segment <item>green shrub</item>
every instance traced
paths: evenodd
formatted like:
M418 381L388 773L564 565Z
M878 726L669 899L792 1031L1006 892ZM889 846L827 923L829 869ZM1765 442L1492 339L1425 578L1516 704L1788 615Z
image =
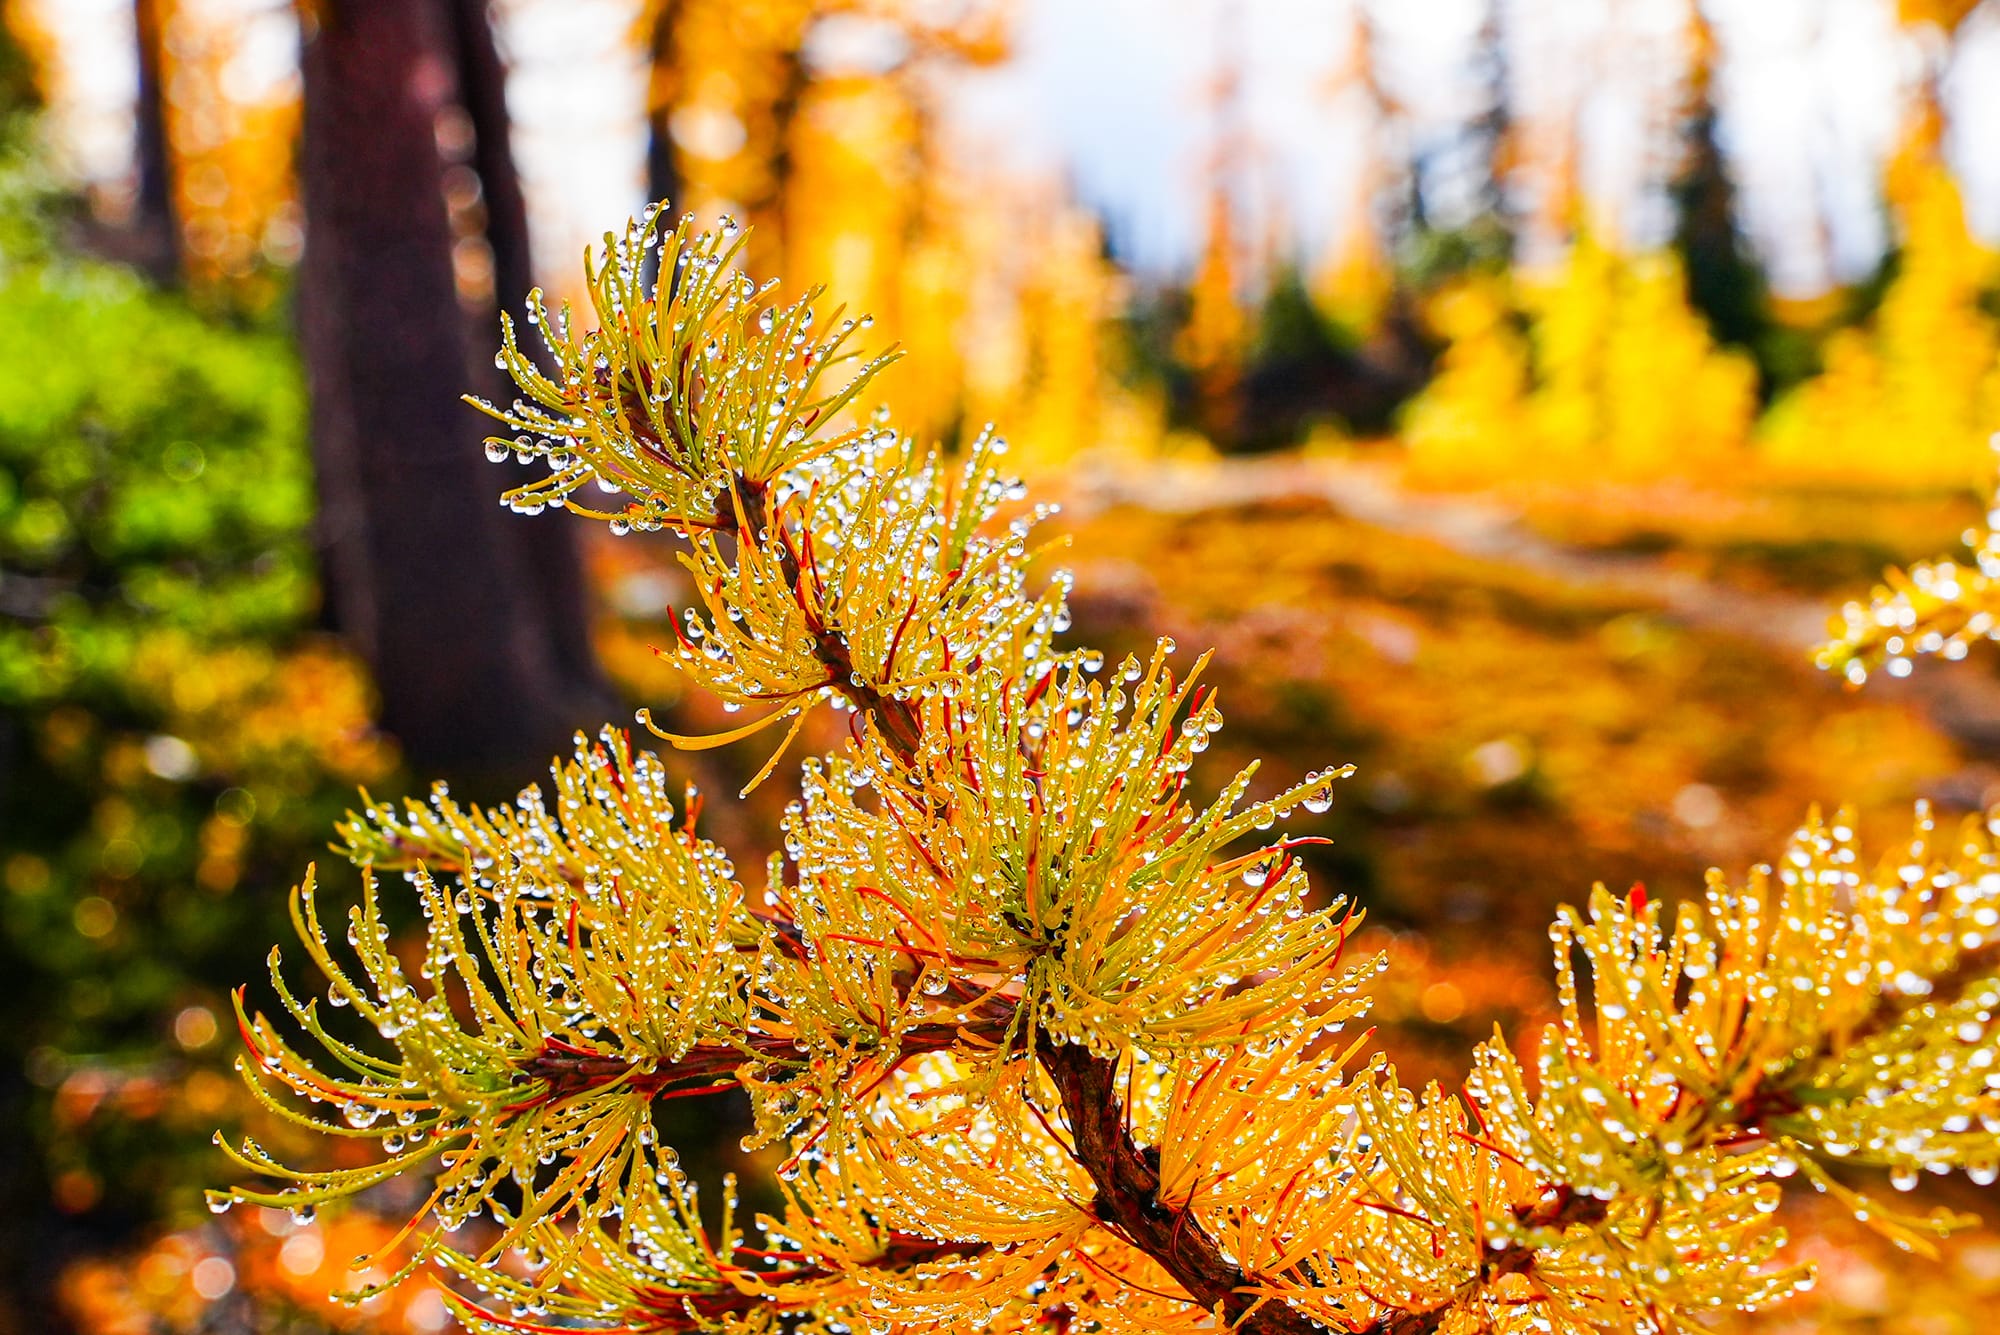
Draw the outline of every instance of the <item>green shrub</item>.
M302 377L287 342L275 332L221 328L113 266L54 258L14 219L0 288L0 550L0 964L9 975L0 1010L3 1064L79 1097L34 1100L25 1114L47 1146L59 1198L73 1211L104 1202L143 1216L196 1128L174 1124L189 1099L161 1097L195 1078L193 1104L213 1104L229 1087L203 1069L222 1060L226 982L244 973L283 918L285 883L359 783L383 778L389 753L370 727L366 680L313 624L317 602L309 529L313 502Z

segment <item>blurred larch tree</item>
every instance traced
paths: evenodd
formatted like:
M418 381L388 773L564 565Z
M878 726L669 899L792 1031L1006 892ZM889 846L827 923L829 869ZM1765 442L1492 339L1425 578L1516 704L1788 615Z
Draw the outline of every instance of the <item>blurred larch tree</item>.
M1359 156L1339 205L1341 223L1305 278L1311 310L1289 299L1293 283L1282 271L1266 288L1255 363L1248 372L1246 414L1254 420L1270 417L1257 433L1267 441L1274 430L1295 435L1317 418L1362 435L1387 431L1400 407L1429 377L1433 356L1417 315L1416 290L1428 281L1424 262L1407 263L1411 242L1415 170L1405 150L1407 130L1405 111L1382 78L1383 34L1367 7L1354 7L1344 54L1329 83L1348 114L1344 135L1357 143ZM1480 167L1497 210L1511 129L1505 89L1505 60L1488 41L1488 23L1481 28L1480 73L1490 96L1467 128L1475 140ZM1303 329L1308 339L1273 339L1274 330ZM1317 320L1286 320L1286 307Z
M1379 220L1380 195L1390 169L1384 138L1391 111L1374 69L1372 27L1364 9L1357 7L1351 15L1347 54L1330 79L1334 89L1359 103L1361 126L1349 132L1358 143L1359 162L1351 174L1340 207L1341 225L1313 273L1314 299L1328 319L1364 338L1376 332L1393 294L1396 275Z
M1766 458L1790 471L1854 482L1892 479L1903 486L1946 488L1971 486L1990 466L1986 442L2000 414L2000 324L1985 304L2000 273L2000 256L1972 231L1959 188L1945 159L1942 82L1957 51L1952 39L1975 6L1939 0L1901 6L1904 22L1937 30L1918 48L1923 57L1898 149L1887 165L1882 192L1895 237L1876 306L1852 324L1834 330L1823 343L1824 370L1779 400L1760 428ZM1892 452L1880 447L1888 439L1900 443Z
M1155 403L1121 383L1118 359L1103 346L1103 329L1121 288L1097 224L1057 183L1002 169L955 142L938 93L946 78L1002 60L1010 50L1016 7L995 0L926 6L905 0L658 0L644 9L632 38L651 62L649 172L655 192L708 219L725 213L749 225L752 264L825 274L833 302L876 314L909 334L913 351L891 374L906 420L922 436L953 440L987 419L1023 423L1032 454L1017 461L1027 471L1092 450L1114 452L1151 431Z
M1250 250L1237 230L1237 210L1243 206L1251 145L1242 119L1242 58L1228 20L1241 17L1226 7L1217 33L1218 71L1208 94L1213 140L1206 169L1206 229L1202 252L1190 284L1187 318L1179 333L1178 353L1190 370L1194 424L1212 440L1231 440L1242 430L1242 379L1252 331L1245 300L1245 270L1252 267Z
M684 82L678 62L678 22L685 9L684 0L649 0L639 25L648 55L647 142L646 174L648 198L681 200L682 196L670 119Z
M111 210L121 224L103 237L108 254L134 264L159 283L182 285L195 304L209 313L254 320L269 314L286 295L300 236L295 168L300 109L295 72L268 60L266 42L286 20L289 7L270 0L258 6L173 0L133 0L131 12L136 76L133 106L134 155L131 200Z
M884 84L920 125L906 143L911 161L925 157L930 116L917 82L941 60L973 65L991 63L1006 54L1011 5L987 0L939 6L884 0L649 0L639 27L651 61L648 175L652 197L677 199L698 213L729 212L750 226L760 259L796 262L801 233L822 234L826 199L814 195L814 221L801 227L790 218L803 126L817 100L842 97L857 80L837 51L848 44L867 51L868 83ZM862 158L881 145L849 145Z
M305 114L302 173L308 239L300 286L302 337L309 374L328 598L335 622L371 665L381 692L383 722L415 757L462 772L502 772L532 761L598 707L576 554L563 536L549 532L524 543L520 525L502 527L467 447L478 429L453 386L496 387L493 369L474 357L493 319L496 272L517 292L526 270L525 221L505 137L504 74L480 0L333 0L308 15L303 54Z
M1514 230L1515 206L1510 180L1516 148L1511 90L1512 72L1505 17L1500 0L1487 0L1476 34L1472 62L1482 104L1470 118L1467 129L1477 174L1475 189L1477 217L1474 225L1490 230L1502 255L1511 255Z
M1686 20L1688 67L1683 83L1681 130L1683 161L1670 189L1675 209L1674 247L1685 273L1689 303L1705 318L1716 340L1750 350L1758 359L1761 391L1767 396L1778 382L1795 379L1806 367L1797 356L1784 361L1770 317L1769 296L1761 268L1737 224L1735 189L1720 138L1714 88L1717 36L1698 0L1688 0Z
M804 48L818 19L835 7L824 0L755 0L751 3L729 3L725 0L655 0L649 42L652 60L650 176L654 185L685 182L680 198L697 211L728 211L755 225L767 246L784 244L784 203L791 162L792 126L810 75Z

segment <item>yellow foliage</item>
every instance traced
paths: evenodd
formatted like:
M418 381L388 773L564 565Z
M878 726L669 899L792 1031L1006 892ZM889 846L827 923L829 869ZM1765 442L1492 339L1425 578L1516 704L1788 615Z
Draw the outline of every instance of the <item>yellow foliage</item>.
M836 302L876 313L904 332L912 349L889 379L908 433L923 441L973 435L987 421L1009 421L1023 471L1043 472L1094 451L1143 449L1160 435L1160 406L1118 384L1103 341L1119 282L1094 219L1038 184L950 165L916 66L931 56L986 62L1004 51L1007 5L974 5L947 22L898 0L764 0L748 5L686 0L677 25L674 124L687 201L699 213L734 211L767 235L750 240L747 261L824 274ZM905 62L885 72L812 72L799 62L797 46L814 20L839 13L865 14L897 25L912 46Z
M157 0L162 28L162 88L174 204L187 280L198 295L257 309L279 293L272 269L289 265L298 257L302 236L293 147L299 131L301 108L296 77L256 83L242 73L255 65L245 51L250 35L243 5L225 0Z
M965 415L969 424L996 421L1016 424L1019 469L1032 476L1051 474L1094 457L1129 457L1155 450L1163 428L1161 405L1120 384L1107 343L1107 326L1120 292L1121 278L1104 254L1098 224L1079 210L1048 201L1045 208L1033 204L1046 196L1029 192L1025 200L986 206L976 232L998 280L983 292L984 306L968 317ZM1025 238L1019 222L1024 212L1028 220Z
M88 1258L66 1269L57 1284L57 1301L78 1330L94 1335L189 1335L213 1327L216 1289L225 1282L238 1291L277 1299L283 1307L310 1314L311 1329L377 1335L382 1332L436 1330L446 1315L445 1305L437 1293L410 1289L358 1310L332 1296L358 1279L348 1266L354 1256L380 1248L395 1229L370 1215L356 1212L319 1222L294 1221L278 1215L257 1221L243 1220L226 1229L178 1231L162 1237L129 1259Z
M389 1243L479 1289L449 1299L469 1330L773 1331L1305 1331L1672 1330L1700 1312L1775 1303L1805 1280L1773 1218L1784 1178L1802 1176L1911 1248L1960 1221L1887 1214L1834 1172L1874 1167L1905 1189L1924 1171L1999 1174L1999 814L1941 834L1929 819L1872 870L1859 860L1851 817L1806 821L1777 861L1676 910L1600 888L1553 926L1559 1011L1529 1063L1499 1035L1478 1047L1462 1093L1408 1089L1350 1028L1382 961L1346 959L1358 916L1319 893L1280 822L1330 809L1345 766L1254 801L1254 761L1218 784L1194 773L1223 724L1203 655L1178 672L1170 639L1120 661L1055 643L1069 625L1067 574L1035 588L1022 495L988 437L953 466L886 425L818 436L851 391L814 388L845 333L808 338L810 300L786 304L734 269L735 233L661 236L650 219L592 261L599 330L551 330L556 379L504 349L532 409L502 451L548 456L557 474L509 493L525 509L605 483L635 498L616 521L674 532L697 599L671 659L711 696L771 711L719 738L662 737L687 750L735 740L821 705L853 716L848 739L805 761L760 893L670 799L665 765L613 727L508 806L369 802L341 830L364 887L341 950L320 917L311 876L294 899L295 927L329 993L377 1035L365 1049L337 1035L271 956L271 983L303 1044L239 1003L246 1083L271 1115L365 1152L329 1169L298 1168L246 1137L228 1153L275 1185L213 1193L210 1201L310 1210L436 1163L436 1187ZM657 1101L733 1088L750 1098L756 1147L780 1149L780 1211L741 1226L730 1186L712 1226L654 1117ZM419 960L394 949L377 883L400 870L423 911ZM639 290L645 249L665 240L666 290ZM451 1237L483 1212L496 1227Z
M182 632L163 630L147 634L137 645L132 668L134 683L161 702L177 733L196 743L205 763L224 773L242 773L260 766L268 770L316 768L345 782L370 782L387 772L393 758L383 738L372 730L373 693L361 667L329 641L308 641L280 654L252 644L203 649Z
M1226 372L1245 350L1249 335L1249 318L1240 291L1242 265L1230 201L1225 192L1213 191L1208 207L1208 226L1202 253L1191 285L1189 317L1179 339L1181 357L1200 372Z
M1901 265L1870 325L1833 334L1825 349L1825 371L1777 403L1760 433L1762 455L1786 472L1842 483L1920 487L1964 486L1988 468L1987 436L2000 421L2000 326L1979 304L2000 271L1995 254L1970 234L1959 190L1940 160L1916 147L1900 158L1890 177L1890 196L1902 233Z
M1193 372L1199 425L1212 436L1222 436L1234 429L1240 385L1252 332L1251 319L1240 289L1243 267L1230 198L1223 189L1211 190L1208 211L1208 228L1203 251L1190 287L1188 317L1177 338L1177 353Z
M683 197L678 203L707 216L726 212L743 217L762 239L754 262L767 267L783 259L789 232L784 212L793 120L808 82L800 48L811 19L826 6L815 0L676 0L674 104L665 124L674 141Z
M1517 325L1504 283L1488 278L1473 278L1449 288L1432 300L1428 313L1432 328L1446 343L1431 385L1407 408L1402 431L1410 453L1412 475L1428 482L1475 486L1500 476L1536 468L1539 456L1529 438L1532 350Z
M1395 291L1396 276L1379 238L1358 209L1339 245L1330 249L1325 261L1314 269L1311 290L1317 308L1336 325L1366 335L1376 331Z
M41 13L42 5L26 3L10 3L0 7L0 27L4 27L6 38L18 45L26 59L27 74L36 95L45 105L56 102L69 91L65 85L74 81L74 74L62 61L61 40L48 18Z
M988 174L955 172L929 157L928 132L909 102L909 90L884 79L848 79L814 90L800 124L800 165L793 190L813 207L796 210L788 253L807 271L830 273L829 292L852 308L879 311L907 334L912 349L884 383L895 391L901 417L920 440L976 431L984 422L1007 421L1018 448L1016 467L1032 474L1053 471L1103 447L1130 449L1134 438L1157 436L1158 412L1148 413L1117 383L1106 347L1106 329L1121 283L1094 219L1044 187ZM1119 430L1120 417L1141 419L1137 429Z
M1680 266L1666 253L1624 257L1585 237L1552 275L1520 278L1514 293L1496 277L1472 277L1435 300L1431 319L1447 343L1438 377L1410 407L1405 425L1413 476L1431 485L1472 486L1510 479L1578 476L1631 481L1711 469L1739 458L1755 408L1755 372L1746 357L1716 348L1702 318L1687 305Z
M1912 564L1907 570L1891 567L1866 603L1850 600L1830 622L1831 639L1819 648L1815 659L1822 668L1840 673L1851 686L1861 686L1878 667L1895 677L1909 676L1916 657L1935 654L1951 661L1965 658L1978 641L2000 639L2000 530L2000 497L1995 498L1988 511L1985 524L1968 529L1963 535L1972 557L1965 563L1942 557ZM2000 449L2000 435L1994 436L1994 446Z
M817 80L803 102L794 130L793 175L787 183L788 197L798 201L785 242L786 259L806 272L825 273L829 290L847 305L895 320L903 239L921 202L914 156L921 146L917 110L894 84L876 77L844 76Z
M1931 24L1951 33L1980 7L1981 0L1897 0L1898 20L1905 24Z

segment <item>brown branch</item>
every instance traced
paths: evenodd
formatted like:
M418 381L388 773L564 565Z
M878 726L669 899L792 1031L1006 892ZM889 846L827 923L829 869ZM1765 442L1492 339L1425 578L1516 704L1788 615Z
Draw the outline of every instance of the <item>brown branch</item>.
M1519 1224L1526 1228L1544 1228L1563 1229L1579 1224L1593 1227L1603 1222L1608 1215L1609 1203L1603 1199L1577 1192L1567 1186L1558 1186L1550 1198L1531 1205L1517 1206L1513 1211ZM1532 1269L1539 1249L1511 1242L1489 1250L1490 1254L1482 1265L1482 1278L1490 1282L1508 1274L1525 1273Z
M649 1063L552 1042L515 1065L524 1083L540 1082L545 1088L524 1100L522 1106L553 1102L583 1094L623 1079L630 1088L651 1098L703 1092L723 1081L734 1081L739 1070L751 1061L796 1059L797 1051L791 1036L761 1034L748 1037L742 1044L697 1043L679 1061ZM891 1069L917 1055L952 1049L967 1035L996 1042L1004 1035L1009 1016L996 1007L967 1025L941 1023L916 1026L904 1032L890 1062Z
M1158 1151L1138 1145L1131 1136L1116 1085L1116 1062L1078 1046L1045 1042L1036 1055L1056 1086L1068 1121L1075 1156L1098 1190L1092 1206L1100 1222L1157 1262L1201 1308L1220 1311L1230 1330L1247 1335L1312 1335L1323 1327L1280 1301L1260 1301L1250 1292L1255 1282L1230 1260L1188 1211L1159 1201ZM1562 1229L1575 1225L1595 1227L1608 1218L1609 1202L1559 1186L1548 1200L1515 1208L1516 1218L1524 1227ZM1455 1298L1430 1309L1389 1312L1355 1331L1355 1335L1433 1335L1460 1301ZM1475 1288L1509 1275L1531 1273L1541 1249L1510 1242L1487 1252Z
M816 659L827 667L837 688L849 697L859 710L874 716L884 738L906 764L916 757L922 737L922 719L916 707L867 683L856 683L851 650L842 632L820 625L800 598L801 572L797 557L782 534L773 534L777 541L777 556L783 580L804 612ZM719 503L711 526L718 532L735 534L740 540L759 541L774 528L767 483L738 474L734 482L743 517L739 525L735 504L727 500Z
M1129 1134L1124 1107L1116 1091L1116 1062L1075 1045L1044 1042L1036 1054L1058 1089L1069 1124L1075 1156L1098 1189L1093 1206L1099 1220L1158 1263L1201 1308L1220 1309L1229 1328L1244 1335L1316 1335L1321 1327L1279 1301L1259 1303L1245 1291L1252 1283L1185 1209L1170 1208L1159 1200L1158 1152L1138 1146Z
M1703 1129L1712 1144L1723 1143L1712 1138L1726 1131L1747 1141L1759 1135L1768 1121L1796 1114L1802 1106L1794 1091L1797 1082L1783 1079L1861 1039L1874 1036L1903 1021L1912 1012L1927 1004L1948 1004L1973 983L1991 976L2000 965L2000 940L1963 953L1952 969L1932 980L1931 990L1917 997L1880 995L1872 1012L1850 1033L1837 1040L1831 1034L1815 1055L1777 1075L1761 1077L1746 1097L1736 1104L1732 1119ZM1606 1220L1610 1203L1559 1186L1554 1197L1531 1207L1516 1208L1516 1216L1524 1226L1550 1228L1579 1224L1594 1227ZM1388 1314L1353 1335L1433 1335L1460 1300L1456 1298L1428 1310ZM1540 1251L1533 1246L1511 1242L1489 1251L1474 1289L1511 1274L1530 1274Z
M664 1332L708 1330L728 1317L741 1318L768 1308L777 1301L772 1294L720 1286L696 1291L653 1287L642 1290L639 1309L650 1319L646 1330ZM985 1242L940 1241L892 1231L882 1253L860 1265L871 1270L899 1270L947 1259L977 1256L990 1249ZM808 1283L837 1278L843 1271L830 1267L814 1265L755 1273L760 1282L785 1284Z

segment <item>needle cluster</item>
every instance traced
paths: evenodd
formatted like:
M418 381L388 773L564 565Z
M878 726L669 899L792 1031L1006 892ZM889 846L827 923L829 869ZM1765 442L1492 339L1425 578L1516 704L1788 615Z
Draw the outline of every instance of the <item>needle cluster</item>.
M811 296L787 303L740 273L736 231L699 232L655 214L608 243L592 267L593 330L534 306L553 368L544 373L509 337L501 357L523 388L490 452L548 463L507 501L677 535L696 596L664 653L698 686L755 717L719 738L656 734L679 747L731 742L832 708L848 716L847 740L806 760L761 885L697 829L698 800L624 730L607 727L510 806L366 802L340 832L363 889L339 948L309 876L295 898L298 934L320 980L305 994L271 971L289 1026L243 1009L244 1075L273 1114L359 1147L301 1168L244 1141L228 1150L259 1181L211 1196L307 1211L405 1174L426 1174L430 1193L410 1220L411 1262L447 1273L457 1314L472 1331L999 1332L1670 1330L1691 1313L1771 1304L1805 1283L1772 1216L1785 1178L1835 1193L1899 1243L1917 1249L1957 1221L1890 1210L1862 1193L1872 1172L1906 1188L1923 1172L2000 1172L1999 857L1987 822L1941 832L1923 812L1910 843L1870 869L1845 817L1808 820L1777 860L1678 908L1599 890L1552 928L1561 1016L1529 1051L1482 1043L1463 1089L1408 1089L1358 1026L1379 961L1346 957L1358 913L1314 889L1281 822L1331 805L1344 767L1257 802L1246 769L1201 801L1189 779L1223 721L1216 698L1164 640L1144 660L1060 647L1068 580L1035 576L1031 510L990 433L955 460L851 409L882 359L853 356L848 323L816 336ZM662 1101L746 1090L759 1146L780 1156L777 1213L703 1223L694 1186L657 1128ZM393 940L380 906L385 885L422 908L421 941ZM326 1008L351 1008L379 1041L346 1042ZM627 502L593 511L576 498L591 487Z

